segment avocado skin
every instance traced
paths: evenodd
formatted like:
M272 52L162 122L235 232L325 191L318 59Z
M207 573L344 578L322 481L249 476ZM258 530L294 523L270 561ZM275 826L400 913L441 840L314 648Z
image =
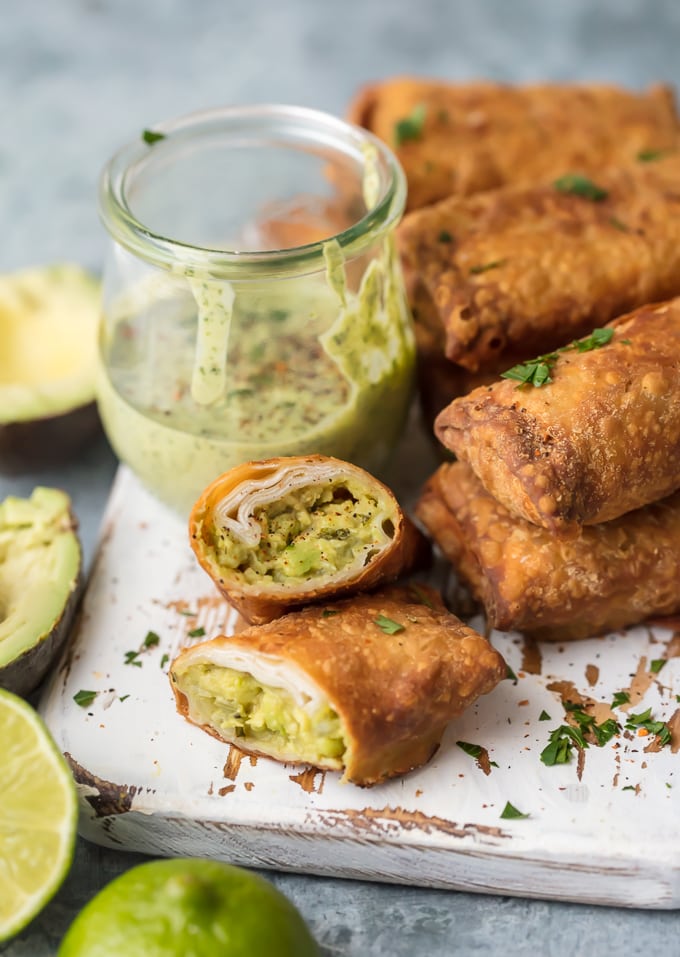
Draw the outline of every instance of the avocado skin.
M45 677L51 665L57 658L69 635L82 592L83 578L81 570L78 580L65 605L60 616L49 631L37 637L36 643L19 657L0 669L0 687L25 698L39 686Z
M0 474L13 475L62 465L73 459L75 455L102 433L96 401L88 403L65 412L29 420L0 424Z

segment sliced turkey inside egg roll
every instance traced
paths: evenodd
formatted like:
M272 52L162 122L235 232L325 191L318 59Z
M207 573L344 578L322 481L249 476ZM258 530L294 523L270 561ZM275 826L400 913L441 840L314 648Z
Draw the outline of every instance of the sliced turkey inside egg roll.
M402 511L393 493L370 474L352 464L321 456L301 456L246 463L227 472L206 489L193 508L190 520L191 543L200 563L228 599L252 623L268 622L292 607L351 590L365 590L394 579L420 563L428 552L426 541Z
M250 753L262 754L280 761L302 763L325 769L344 770L344 779L366 787L424 764L438 748L446 724L507 675L504 660L484 638L449 612L433 589L420 585L388 588L330 604L310 606L263 625L247 629L231 637L219 637L184 650L172 664L170 675L179 713L209 733Z

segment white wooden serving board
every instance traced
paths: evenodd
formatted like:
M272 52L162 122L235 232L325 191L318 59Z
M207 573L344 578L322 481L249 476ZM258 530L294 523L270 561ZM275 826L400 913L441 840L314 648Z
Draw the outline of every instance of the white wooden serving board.
M680 637L668 627L641 627L616 635L576 643L532 645L517 635L491 635L519 679L505 681L450 727L440 750L428 766L401 779L368 790L338 782L340 776L244 756L192 726L176 714L167 676L167 661L202 627L209 637L238 626L238 619L194 560L184 523L151 497L122 466L111 495L81 613L65 656L42 697L41 712L74 770L81 797L81 834L99 844L158 855L208 856L252 866L464 890L647 908L680 907L680 654ZM653 716L671 723L674 741L660 751L645 750L651 741L626 731L603 747L583 751L584 762L548 767L538 759L550 732L566 720L559 691L549 689L558 682L601 704L600 721L615 691L629 690L633 713L651 707ZM407 443L394 490L407 505L435 462L428 445ZM497 766L484 770L455 743L459 740L484 746ZM140 667L125 663L125 652L140 649L149 630L158 634L160 643L139 655ZM519 820L500 819L507 800L530 817ZM72 700L79 689L99 692L85 709ZM656 675L650 668L651 660L670 659ZM544 710L552 720L538 720Z

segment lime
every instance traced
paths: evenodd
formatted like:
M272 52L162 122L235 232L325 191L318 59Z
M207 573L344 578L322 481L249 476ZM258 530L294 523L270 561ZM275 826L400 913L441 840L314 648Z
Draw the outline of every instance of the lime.
M178 858L149 861L126 871L101 890L76 917L61 944L57 957L231 957L318 957L319 951L302 917L294 905L267 880L249 871L222 862L198 858Z
M27 702L11 693L0 689L0 858L0 940L4 940L20 931L42 908L57 890L68 872L73 857L77 822L77 795L71 772L39 716Z

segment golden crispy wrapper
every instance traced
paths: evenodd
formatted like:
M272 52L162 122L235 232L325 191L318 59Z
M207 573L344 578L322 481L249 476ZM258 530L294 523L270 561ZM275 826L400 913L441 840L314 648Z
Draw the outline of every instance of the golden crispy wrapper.
M406 217L397 234L420 343L426 338L430 348L473 371L496 368L504 352L527 357L550 350L638 306L680 294L680 155L621 169L599 170L588 183L607 193L598 199L559 190L553 183L507 188L468 198L454 197Z
M427 562L431 554L426 540L402 510L390 489L359 466L326 456L311 455L275 458L243 464L230 470L207 487L193 507L189 521L190 541L198 561L230 603L251 623L262 624L305 604L358 591L366 591L392 581ZM265 574L249 582L240 569L221 564L215 552L219 537L228 533L254 548L267 538L267 525L258 518L262 510L293 491L315 486L331 486L346 500L347 482L363 490L378 504L368 543L357 549L350 565L336 571L325 569L315 570L303 581L276 581Z
M680 298L661 305L645 306L611 324L616 333L608 344L584 353L573 350L561 353L551 369L552 381L537 388L504 379L453 401L436 419L435 432L442 443L471 466L487 490L513 514L553 530L566 530L579 525L605 522L670 494L680 487Z
M179 714L192 721L192 703L179 688L182 673L193 662L221 663L234 652L251 665L256 676L259 662L281 669L282 682L303 681L304 687L327 698L342 724L346 752L341 757L323 759L318 767L344 771L343 779L365 787L424 765L438 748L446 725L507 675L505 661L483 637L448 612L436 590L420 585L395 587L322 606L310 606L265 625L249 628L232 637L219 637L184 650L171 666L170 675ZM295 755L272 755L244 737L224 736L220 729L204 725L202 729L247 751L295 763ZM381 616L404 628L390 636L375 622Z
M485 490L465 463L443 464L426 485L415 512L458 573L484 607L490 626L500 630L518 630L541 640L565 640L592 637L641 622L649 616L675 614L680 608L680 493L601 525L583 527L575 538L566 541L555 537L549 531L513 516Z
M642 152L671 150L678 146L678 119L671 87L656 84L643 94L607 85L556 85L511 86L487 82L460 84L414 77L400 76L367 86L359 92L349 107L348 119L374 132L395 150L408 178L408 209L416 209L451 195L467 195L512 183L534 183L571 172L596 173L603 167L633 161Z

